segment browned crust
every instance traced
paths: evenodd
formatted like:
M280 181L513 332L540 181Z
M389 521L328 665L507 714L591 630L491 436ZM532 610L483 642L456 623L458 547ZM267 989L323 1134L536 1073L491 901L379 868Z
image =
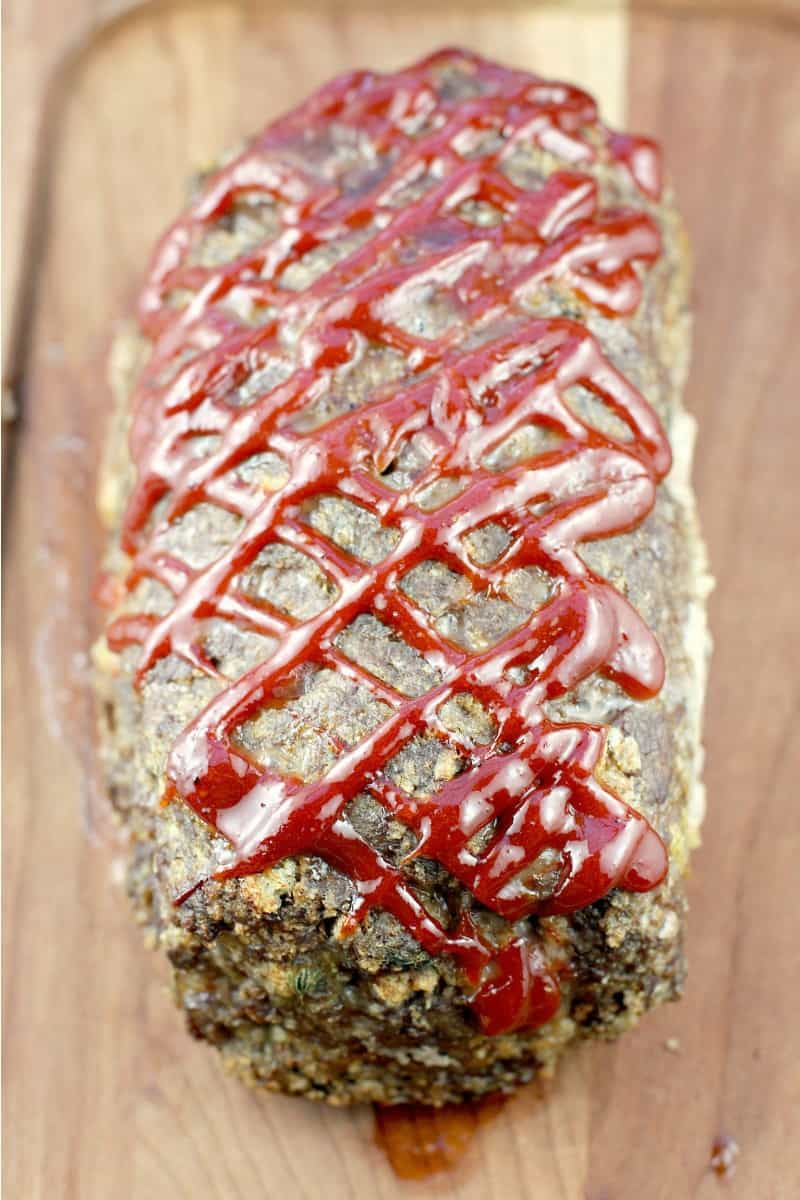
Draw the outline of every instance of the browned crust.
M153 669L141 695L132 686L135 651L113 656L102 639L96 651L102 729L111 795L130 835L129 886L138 917L172 963L174 992L192 1033L218 1046L229 1069L251 1083L340 1103L421 1100L437 1103L510 1088L551 1067L568 1041L587 1035L615 1036L653 1005L678 996L683 980L684 873L698 826L699 717L707 647L702 605L708 581L688 476L691 434L680 400L688 349L687 244L671 200L650 208L663 229L665 253L646 281L643 305L633 320L611 322L581 311L610 357L653 402L669 430L677 463L649 518L638 531L590 546L589 563L621 588L647 619L665 649L669 675L659 698L646 704L626 703L608 717L611 730L603 777L652 822L670 848L669 880L653 894L615 893L575 915L538 921L540 938L566 951L572 972L560 1014L540 1030L489 1039L477 1032L452 963L430 959L391 917L373 912L356 935L342 942L336 933L350 901L349 882L317 858L288 860L258 876L205 885L179 909L170 902L211 865L218 839L180 803L159 809L164 760L171 740L204 699L207 682L171 657ZM131 480L124 442L128 398L143 357L141 341L128 334L117 344L111 368L117 403L101 491L101 509L114 531ZM376 848L396 857L404 830L365 798L353 820ZM421 859L412 868L415 883L447 906L458 889L439 866ZM563 704L602 705L615 700L594 684ZM112 531L108 567L118 574L126 567ZM545 300L557 311L574 308L574 297L553 294ZM604 187L608 168L596 168ZM630 185L613 180L622 195Z

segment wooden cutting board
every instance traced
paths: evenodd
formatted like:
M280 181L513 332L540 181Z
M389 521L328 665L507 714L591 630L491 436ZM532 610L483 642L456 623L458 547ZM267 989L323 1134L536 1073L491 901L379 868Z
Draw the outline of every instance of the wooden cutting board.
M683 1200L690 1197L789 1200L800 1195L798 967L800 615L800 354L796 225L800 204L800 31L795 3L557 6L410 0L396 5L185 0L129 6L93 0L14 0L5 16L12 91L6 100L8 393L18 406L6 476L4 959L5 1184L7 1200L228 1200L443 1196L489 1200ZM186 176L222 148L296 100L327 77L354 64L394 68L439 44L454 42L586 86L600 97L607 119L661 137L694 241L696 325L689 403L701 422L695 479L718 587L710 605L716 646L708 703L706 776L711 807L691 882L690 979L683 1003L652 1015L621 1043L574 1052L551 1087L527 1090L481 1125L453 1171L411 1184L397 1179L374 1139L371 1110L345 1112L249 1091L222 1075L213 1052L188 1040L164 990L164 965L146 953L128 914L94 769L86 655L96 622L90 594L99 543L92 504L95 467L108 399L103 367L111 335L131 304L153 240L181 204ZM709 1167L713 1142L725 1134L741 1147L735 1173L722 1179Z

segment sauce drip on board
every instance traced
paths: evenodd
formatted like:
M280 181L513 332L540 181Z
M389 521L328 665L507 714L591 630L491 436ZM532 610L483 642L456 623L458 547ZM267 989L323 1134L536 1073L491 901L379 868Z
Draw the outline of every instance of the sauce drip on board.
M560 1008L559 964L548 960L527 917L573 912L618 887L640 892L657 886L668 869L664 845L649 823L594 777L607 736L603 727L550 721L543 707L598 671L639 700L656 695L663 681L664 663L656 640L628 601L582 561L580 543L633 529L646 517L670 462L669 445L655 413L577 318L531 315L541 289L564 289L609 318L633 314L641 299L641 274L660 254L659 230L645 208L601 208L596 180L580 166L600 159L628 172L644 197L659 195L658 156L651 143L606 131L585 92L498 67L459 51L445 51L404 72L385 77L359 71L335 81L267 130L203 186L196 200L160 243L140 305L140 324L154 347L135 400L130 443L137 474L121 537L131 561L127 592L149 575L174 598L166 615L126 612L112 621L106 635L113 651L140 644L137 683L166 655L176 655L221 683L221 690L178 737L169 756L167 799L180 798L230 841L230 857L215 878L255 873L290 855L316 854L354 881L354 899L344 936L376 906L390 912L430 954L450 954L464 970L474 1014L486 1034L540 1026ZM389 707L389 715L314 782L286 777L252 760L234 741L238 727L292 688L310 667L338 670ZM475 590L496 594L511 569L536 566L553 581L549 600L487 651L471 652L447 639L399 585L411 569L433 558L467 579ZM455 928L446 928L425 909L403 872L367 845L348 820L347 803L363 790L419 836L414 854L436 859L485 907L510 922L502 943L489 940L465 910ZM302 621L244 592L241 578L265 546L289 545L320 566L335 594L323 611ZM408 697L345 656L335 639L360 613L371 613L436 666L439 681L421 696ZM308 432L297 419L308 404L330 394L338 371L357 360L367 345L402 353L408 374ZM337 495L368 510L397 536L393 548L377 564L360 560L314 529L305 518L309 501ZM192 251L243 197L259 196L281 211L280 229L229 263L198 266ZM198 569L159 546L159 534L202 501L241 517L240 531L216 561ZM469 768L428 797L409 796L391 781L386 764L417 735L440 737L467 758ZM222 676L203 648L204 623L214 616L278 641L271 656L235 680ZM313 172L307 163L334 128L367 143L374 171L351 184ZM466 690L491 712L497 730L488 745L462 744L438 717L443 703ZM559 436L554 447L501 469L489 469L485 459L516 431L532 424ZM434 293L445 296L458 317L434 336L422 336L397 317ZM522 144L567 162L525 190L503 168ZM307 256L357 234L352 246L301 291L291 290L283 275ZM243 460L267 450L281 457L289 478L270 494L236 473ZM572 388L585 388L624 424L625 436L609 436L579 417L568 402ZM286 329L297 330L289 376L239 404L235 395L285 348ZM411 437L424 443L428 463L407 487L396 489L385 473ZM492 522L506 529L507 547L488 565L470 556L464 538ZM441 479L457 479L461 490L435 509L423 505L426 488ZM457 63L475 87L451 96L439 74ZM545 889L532 872L555 854L558 866ZM190 446L197 436L216 436L216 447L197 459ZM240 316L244 300L262 314L256 328ZM493 223L475 224L475 204L500 215ZM474 851L474 835L492 825L488 846Z
M438 1108L417 1104L404 1104L392 1106L375 1105L375 1140L386 1156L395 1174L401 1179L420 1180L450 1169L462 1158L478 1129L498 1116L507 1100L502 1094L495 1094L464 1104L449 1104Z
M721 1179L729 1179L735 1172L738 1158L741 1152L739 1144L735 1138L727 1134L720 1134L714 1140L711 1151L710 1164L711 1170Z

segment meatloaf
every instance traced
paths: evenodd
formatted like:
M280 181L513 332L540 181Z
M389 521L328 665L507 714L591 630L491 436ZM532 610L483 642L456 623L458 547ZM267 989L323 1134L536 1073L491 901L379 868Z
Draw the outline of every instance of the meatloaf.
M196 180L188 208L158 244L133 325L112 352L113 413L99 501L110 534L101 592L109 621L95 651L107 786L127 837L129 894L150 941L170 958L174 995L192 1034L218 1047L226 1067L249 1083L337 1103L456 1102L547 1074L570 1041L615 1036L682 989L686 866L702 820L700 721L708 643L704 612L708 581L689 477L694 425L680 402L688 358L687 242L653 142L608 130L585 92L450 49L392 75L358 71L335 80Z

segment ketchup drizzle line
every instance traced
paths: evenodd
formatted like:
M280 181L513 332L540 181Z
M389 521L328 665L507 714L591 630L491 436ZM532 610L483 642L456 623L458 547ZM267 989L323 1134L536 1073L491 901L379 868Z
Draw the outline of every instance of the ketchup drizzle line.
M640 892L657 886L667 870L665 846L647 822L592 776L605 748L605 728L548 721L543 705L599 671L637 698L653 697L663 683L664 661L654 637L627 600L587 567L577 551L582 542L632 529L646 517L671 458L664 432L648 403L607 359L587 327L567 317L530 317L523 302L549 281L569 288L609 317L631 314L641 298L639 273L661 252L658 228L645 210L599 208L596 180L573 166L602 157L623 167L651 199L660 193L658 155L652 143L606 131L586 93L446 50L395 76L354 73L331 83L267 130L213 179L160 243L140 305L140 322L154 349L135 401L130 445L138 475L123 524L123 547L132 558L127 590L149 575L173 593L169 613L117 615L106 634L112 650L141 644L136 683L165 655L176 654L225 686L177 738L168 761L168 796L180 797L231 842L230 860L217 878L257 872L289 855L316 854L352 878L356 896L343 932L352 932L373 906L391 912L430 954L448 953L462 966L473 990L469 1001L485 1033L540 1026L559 1008L558 964L548 962L530 927L510 925L506 942L491 945L466 914L448 931L427 912L402 873L362 840L345 815L350 799L365 790L418 835L417 854L437 859L483 905L512 922L587 906L616 886ZM390 707L390 715L313 783L283 776L254 762L231 742L236 729L282 692L309 665L335 668ZM413 566L434 558L492 594L515 567L538 566L554 580L552 595L526 622L485 652L470 652L449 641L398 585ZM317 562L337 591L324 611L301 622L243 593L240 578L265 545L289 545ZM436 666L440 680L422 696L409 698L346 657L334 644L336 636L364 611L373 613ZM335 370L356 360L370 344L402 351L411 374L309 433L294 418L331 389ZM209 268L189 261L201 236L245 194L260 193L281 206L282 230L232 262ZM303 514L310 499L336 494L373 512L398 540L378 564L362 562L310 527ZM311 175L301 162L305 146L333 123L361 132L387 166L376 183L347 190ZM158 534L203 500L242 517L241 530L222 556L199 570L159 547ZM386 765L417 734L455 742L470 767L430 797L408 796L390 781ZM213 615L278 640L272 656L235 680L223 677L202 649L203 623ZM488 745L462 744L438 719L442 703L467 690L492 713L497 731ZM241 408L230 396L280 352L279 330L288 323L300 330L291 376ZM448 293L460 319L433 339L417 336L392 319L431 290ZM499 169L520 143L538 146L571 163L530 192L517 186ZM360 231L367 239L298 293L280 285L282 272L312 251ZM531 422L560 434L556 448L499 471L485 467L486 455ZM609 437L577 417L564 398L576 384L590 390L627 425L627 439ZM288 482L268 495L234 474L239 463L265 449L277 453L288 467ZM394 490L381 475L413 435L424 435L429 463L407 488ZM463 538L490 522L503 524L511 540L495 562L481 566L467 555ZM451 62L471 72L485 90L464 100L437 93L435 74ZM459 494L431 512L419 503L430 483L449 476L469 480ZM544 851L558 853L561 871L549 893L532 886L529 872ZM224 304L233 290L265 308L265 324L249 328ZM488 203L503 213L502 223L483 228L467 222L462 207L466 200ZM190 440L197 435L219 435L219 446L200 460L190 455ZM494 821L494 834L480 854L468 849L473 836ZM393 198L424 178L431 186L399 207ZM189 349L196 355L164 383L166 368ZM179 288L195 293L182 310L168 301ZM528 682L515 683L510 669L522 667ZM490 147L475 140L492 131L499 135Z

